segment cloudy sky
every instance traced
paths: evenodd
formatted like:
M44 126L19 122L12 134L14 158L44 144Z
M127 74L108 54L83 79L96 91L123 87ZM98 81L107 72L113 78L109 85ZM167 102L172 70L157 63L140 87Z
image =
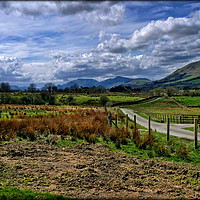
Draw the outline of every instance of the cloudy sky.
M99 81L117 76L123 76L133 78L148 78L152 80L157 80L162 78L179 68L191 62L200 60L200 2L196 1L172 1L168 2L150 1L116 1L108 2L104 1L100 2L54 1L35 1L25 2L9 1L5 2L1 1L0 4L0 82L8 82L12 85L27 86L31 83L35 83L38 86L42 86L46 83L52 82L56 84L63 84L74 79L83 78L93 78Z

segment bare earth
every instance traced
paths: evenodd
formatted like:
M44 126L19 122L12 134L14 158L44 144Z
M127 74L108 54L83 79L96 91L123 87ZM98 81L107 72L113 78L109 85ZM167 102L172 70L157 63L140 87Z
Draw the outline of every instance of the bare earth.
M0 144L0 186L16 186L22 189L32 189L41 192L48 192L56 194L61 194L70 197L75 197L83 199L200 199L200 187L197 183L200 179L200 167L193 166L188 164L183 164L164 161L164 159L150 160L142 160L126 154L111 151L108 146L96 144L84 144L73 147L59 147L48 145L42 142L34 142L26 143L14 141L8 144Z

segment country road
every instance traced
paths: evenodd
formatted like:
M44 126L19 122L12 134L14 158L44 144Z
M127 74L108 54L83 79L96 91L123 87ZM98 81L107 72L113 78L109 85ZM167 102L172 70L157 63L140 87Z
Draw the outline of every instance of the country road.
M170 124L170 135L181 137L183 138L194 139L194 132L183 129L183 128L195 126L192 124ZM136 115L136 119L137 123L145 127L146 129L148 126L148 120L142 117L135 113L131 110L123 108L120 108L123 113L128 115L131 120L134 120L134 115ZM151 121L151 128L154 132L156 130L157 132L164 133L166 134L167 130L167 125L165 124ZM198 133L198 140L200 140L200 133Z

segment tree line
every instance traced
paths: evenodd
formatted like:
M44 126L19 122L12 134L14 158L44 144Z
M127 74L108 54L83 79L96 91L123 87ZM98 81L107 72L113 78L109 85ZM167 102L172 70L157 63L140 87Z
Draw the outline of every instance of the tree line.
M10 84L2 82L0 85L0 104L20 104L27 105L31 104L36 105L43 105L47 104L52 105L63 105L67 104L72 105L76 105L75 100L73 94L80 93L89 94L105 94L111 92L118 92L123 93L140 95L147 96L162 96L166 95L171 96L181 95L186 96L200 96L200 89L193 90L185 89L186 90L181 90L172 86L169 86L165 88L157 88L150 90L141 87L133 88L129 86L117 86L110 89L107 89L101 86L95 87L96 86L90 87L79 87L78 85L74 85L68 88L63 89L59 89L52 83L48 83L44 85L41 89L37 89L36 84L32 83L29 86L26 91L15 90L11 90ZM63 96L58 100L56 95L59 93L62 94L67 93L67 96ZM87 103L90 105L97 104L91 100ZM101 102L98 103L101 104Z

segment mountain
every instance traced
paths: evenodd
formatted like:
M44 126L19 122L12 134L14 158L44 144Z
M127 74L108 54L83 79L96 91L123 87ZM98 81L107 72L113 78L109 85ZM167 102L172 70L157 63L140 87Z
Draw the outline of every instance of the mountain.
M83 87L87 87L98 86L99 84L99 82L93 79L76 79L78 80L74 80L62 85L58 85L57 88L60 89L65 89L67 86L68 88L72 86L77 85L80 87L82 86Z
M129 78L118 76L117 77L105 80L101 82L99 82L99 85L104 87L107 88L111 88L116 86L123 85L123 84L131 81L134 80Z
M60 89L65 89L66 87L70 87L76 85L78 85L80 88L81 86L84 87L101 86L106 87L104 88L109 88L124 84L125 83L132 81L133 79L128 78L124 77L117 76L116 78L107 79L103 81L99 82L94 79L79 79L71 81L63 85L58 85L57 88Z
M151 81L151 80L144 78L137 78L139 79L135 79L131 81L124 84L122 85L125 86L136 87L141 86L147 83L150 83Z
M151 82L152 83L147 86L153 88L162 87L173 86L181 89L185 89L200 88L200 61L198 61L189 64L177 70L171 74L160 80Z

